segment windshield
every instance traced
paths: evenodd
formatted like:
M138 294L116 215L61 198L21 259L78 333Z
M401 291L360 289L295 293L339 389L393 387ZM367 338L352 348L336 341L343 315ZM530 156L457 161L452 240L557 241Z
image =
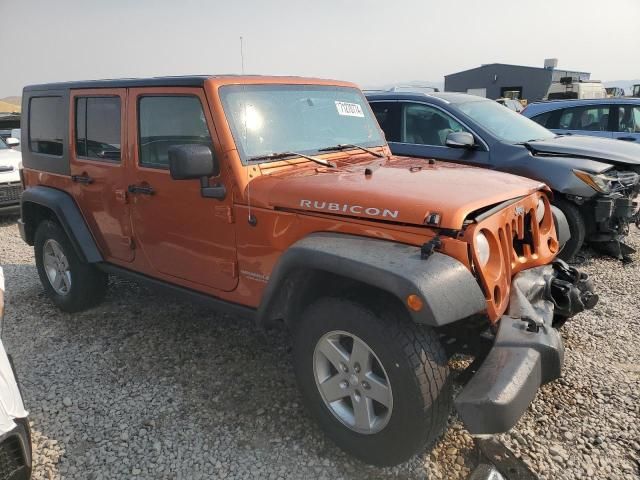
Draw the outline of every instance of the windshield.
M0 150L6 149L8 148L4 142L4 141L1 137L0 140Z
M476 122L502 140L511 143L517 143L554 138L555 134L526 117L507 108L494 101L484 100L479 101L470 101L457 104L457 107Z
M281 85L231 85L221 87L220 93L225 113L231 128L241 158L245 163L255 157L286 152L298 152L308 154L317 154L324 148L344 144L352 144L368 147L386 145L381 131L361 92L356 88L314 85Z

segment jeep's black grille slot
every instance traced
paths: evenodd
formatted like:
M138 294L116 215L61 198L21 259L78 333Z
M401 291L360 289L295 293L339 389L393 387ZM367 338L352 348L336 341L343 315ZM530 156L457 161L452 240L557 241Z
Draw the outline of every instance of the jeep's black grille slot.
M535 244L533 236L532 213L528 213L521 219L519 218L514 221L515 227L513 233L513 249L518 257L524 257L535 253ZM525 252L525 246L529 246L529 251Z
M20 199L22 192L22 187L20 182L15 182L11 183L5 184L0 184L0 204L7 203L17 203Z
M13 435L0 444L0 480L9 480L18 471L25 466L25 459L23 449L20 440L17 436Z

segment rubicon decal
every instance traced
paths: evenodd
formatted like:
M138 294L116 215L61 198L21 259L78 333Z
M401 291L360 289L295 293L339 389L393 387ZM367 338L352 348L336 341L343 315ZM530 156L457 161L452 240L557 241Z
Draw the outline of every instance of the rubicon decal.
M359 205L353 205L322 201L316 201L301 199L300 202L300 207L326 211L338 213L342 213L352 215L361 215L363 214L374 217L391 218L396 219L399 214L399 210L392 210L384 208L370 207Z

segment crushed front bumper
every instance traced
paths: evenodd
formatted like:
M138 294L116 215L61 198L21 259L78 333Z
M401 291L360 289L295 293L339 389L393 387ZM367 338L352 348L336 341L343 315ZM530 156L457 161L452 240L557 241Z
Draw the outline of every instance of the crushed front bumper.
M587 240L594 242L604 242L614 240L619 240L624 236L628 234L630 224L638 222L639 218L639 205L636 199L638 193L634 191L631 195L626 195L622 193L617 193L599 196L593 200L594 210L594 219L596 227Z
M598 298L588 277L560 260L551 264L519 272L513 279L508 314L501 318L493 345L482 365L456 398L455 405L459 415L471 434L480 435L501 433L512 429L533 400L540 386L560 377L564 358L564 347L559 332L552 327L555 315L567 318L596 305Z

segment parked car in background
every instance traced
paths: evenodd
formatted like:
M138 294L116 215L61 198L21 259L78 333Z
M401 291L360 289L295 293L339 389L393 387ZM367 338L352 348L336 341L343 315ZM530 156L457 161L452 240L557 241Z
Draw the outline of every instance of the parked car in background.
M625 92L623 88L619 87L606 87L607 97L621 97L625 96Z
M561 247L549 203L550 190L538 181L468 166L392 156L364 95L352 83L302 78L247 76L211 76L73 82L25 87L24 158L25 189L19 226L23 240L34 247L37 271L47 296L62 310L72 312L89 308L105 297L108 273L126 276L254 319L262 327L287 327L292 331L294 368L307 410L338 445L366 462L385 465L400 463L433 443L446 426L453 400L445 347L435 327L449 328L457 338L469 332L476 343L497 331L486 360L454 400L458 412L471 434L492 434L510 429L527 409L540 385L559 377L563 360L562 337L551 327L598 302L586 275L554 258Z
M533 102L524 109L523 115L557 134L566 135L585 135L616 139L640 144L640 99L628 97L614 98L583 100L563 100L544 102Z
M522 104L519 100L507 98L500 98L496 100L496 102L514 111L519 113L523 111L525 107Z
M371 92L367 97L394 154L440 159L510 172L545 182L554 190L553 204L564 213L569 222L571 238L560 254L561 258L569 259L577 253L585 241L623 259L632 249L620 243L628 233L630 223L636 221L638 205L635 201L640 189L640 147L628 143L587 137L559 136L525 117L499 105L494 101L472 95L445 92L428 94L410 93Z
M27 480L31 477L32 459L32 451L28 413L25 409L11 361L4 348L5 347L0 339L0 480ZM5 286L3 270L0 265L0 336L4 319L4 298Z
M0 138L0 215L12 214L19 213L20 207L20 198L22 191L22 186L20 174L21 162L21 153L11 148ZM19 142L15 139L10 137L5 141L14 146L18 146Z
M603 84L598 81L574 81L569 78L563 79L559 82L553 82L550 86L547 94L543 100L574 99L607 98L607 92Z

